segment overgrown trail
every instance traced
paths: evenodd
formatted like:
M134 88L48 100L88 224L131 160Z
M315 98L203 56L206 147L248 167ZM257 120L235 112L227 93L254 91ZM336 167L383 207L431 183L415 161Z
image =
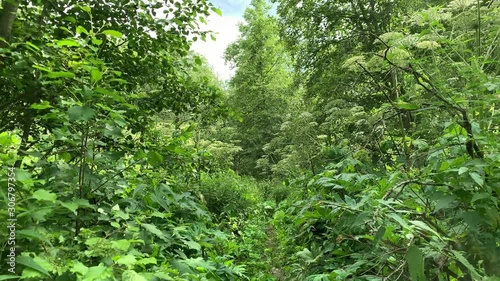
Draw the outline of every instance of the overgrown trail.
M279 256L276 255L279 253L279 243L277 240L276 235L273 224L268 224L265 231L267 235L266 250L269 256L269 260L271 261L271 274L277 279L275 280L281 281L285 280L284 278L284 274L280 267L279 262Z

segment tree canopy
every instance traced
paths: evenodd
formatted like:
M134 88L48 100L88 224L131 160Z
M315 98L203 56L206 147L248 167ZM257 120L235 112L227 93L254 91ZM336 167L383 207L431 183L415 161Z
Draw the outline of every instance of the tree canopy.
M500 65L499 61L500 7L499 1L299 0L252 0L244 12L238 39L227 47L223 57L236 71L229 81L219 81L206 60L190 48L194 41L217 38L203 26L209 16L222 12L208 1L137 0L117 1L2 0L0 14L0 227L1 280L59 280L64 281L225 280L338 280L373 281L398 280L500 280L500 144Z

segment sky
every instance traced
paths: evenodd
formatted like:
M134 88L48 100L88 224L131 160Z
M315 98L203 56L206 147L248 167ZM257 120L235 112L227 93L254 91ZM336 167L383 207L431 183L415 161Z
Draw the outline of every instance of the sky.
M204 56L220 80L228 81L234 73L230 66L225 64L223 57L224 51L229 44L237 40L239 35L238 22L243 22L243 14L246 7L250 2L252 0L212 0L211 2L222 11L222 17L214 13L207 18L207 24L204 29L216 32L216 41L211 40L209 36L206 41L199 40L193 43L192 49L196 52Z

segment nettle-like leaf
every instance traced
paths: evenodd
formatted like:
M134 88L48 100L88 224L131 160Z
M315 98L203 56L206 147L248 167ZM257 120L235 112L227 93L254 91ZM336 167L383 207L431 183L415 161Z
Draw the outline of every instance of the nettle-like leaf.
M42 259L38 258L38 262L34 259L28 256L23 255L16 258L16 262L22 265L31 270L40 274L42 274L37 277L43 276L45 277L49 277L51 276L47 270L46 268L39 263L43 263L44 265L48 264L47 262Z
M417 246L413 245L411 245L408 250L406 256L406 258L410 274L411 280L414 281L425 281L426 277L424 271L424 261L422 251Z
M57 194L50 192L44 189L39 189L34 192L32 196L36 199L38 200L45 201L49 201L55 203L55 202L57 198Z

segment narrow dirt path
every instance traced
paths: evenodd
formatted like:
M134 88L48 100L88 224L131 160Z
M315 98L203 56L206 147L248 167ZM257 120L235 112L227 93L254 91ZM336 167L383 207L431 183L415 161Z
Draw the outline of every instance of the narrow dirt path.
M274 228L272 224L268 224L266 228L267 239L266 244L266 248L270 249L269 256L270 254L271 266L271 274L279 281L284 281L284 274L280 268L279 269L278 261L279 263L278 258L275 254L279 251L279 245L277 240L276 237Z

